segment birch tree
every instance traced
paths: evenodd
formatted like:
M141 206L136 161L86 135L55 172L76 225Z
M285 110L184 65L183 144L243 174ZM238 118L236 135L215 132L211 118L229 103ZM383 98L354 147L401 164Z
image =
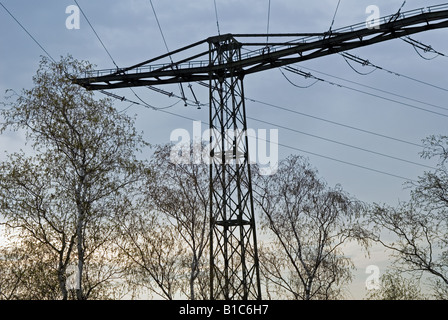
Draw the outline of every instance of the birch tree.
M448 295L448 169L448 136L431 136L424 140L424 149L420 156L425 159L434 159L438 161L436 170L424 173L417 181L407 184L411 192L411 199L407 202L402 202L396 207L386 205L374 204L370 214L370 221L373 227L372 232L372 239L380 243L391 251L394 258L394 263L400 271L410 273L414 276L421 277L426 274L430 279L433 294L436 298L447 299Z
M185 276L185 269L183 263L183 259L186 254L186 248L177 229L163 219L152 210L146 208L142 211L141 209L145 204L141 204L140 210L135 210L127 215L120 217L117 221L117 229L120 230L120 237L116 239L116 243L122 253L121 258L121 262L125 267L125 276L134 296L145 296L148 292L150 296L155 295L167 300L173 300L180 295Z
M269 230L274 239L261 247L260 254L261 269L263 274L275 288L277 295L295 299L333 299L341 296L343 285L349 283L352 278L351 270L353 265L350 259L344 255L343 246L351 240L358 240L363 246L367 246L359 221L362 205L343 191L341 187L330 188L317 175L317 171L311 167L306 160L298 156L291 156L280 162L277 174L270 176L255 176L256 193L254 197L262 214L261 221L263 228Z
M148 201L154 204L155 209L165 214L175 227L189 251L190 258L189 267L189 298L194 301L197 297L195 290L195 281L204 274L207 263L205 262L208 245L210 228L209 223L209 165L203 162L195 163L194 158L202 156L193 154L194 150L199 149L189 145L183 150L190 150L187 156L189 163L181 164L171 161L172 144L157 147L151 160L152 176L148 183L147 194ZM207 291L199 288L199 293Z
M133 119L116 111L109 99L95 100L94 94L72 83L72 77L91 69L90 64L67 57L56 63L43 58L37 73L33 78L34 87L17 95L10 95L2 114L4 121L2 132L9 129L24 131L36 155L31 156L21 153L9 155L8 160L1 165L0 189L1 213L7 228L13 229L20 238L33 239L43 245L52 253L57 269L61 298L66 300L69 296L66 283L68 266L72 263L76 264L75 298L81 300L94 296L101 286L112 278L109 273L105 278L95 270L98 276L92 284L94 260L113 238L112 231L108 226L115 216L120 214L120 199L132 196L137 190L138 183L146 173L144 163L136 159L136 154L147 145L135 130ZM97 268L102 262L104 268L106 261L95 261Z

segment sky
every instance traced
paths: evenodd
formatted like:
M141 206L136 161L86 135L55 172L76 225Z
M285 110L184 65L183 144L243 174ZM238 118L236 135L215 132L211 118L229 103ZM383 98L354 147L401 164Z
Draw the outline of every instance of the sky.
M247 76L244 81L245 96L263 103L248 100L246 104L249 129L278 129L279 158L283 159L291 154L300 154L306 157L330 186L339 184L349 193L361 201L394 205L409 198L409 190L404 187L405 178L415 180L430 168L391 158L396 158L428 166L435 166L435 161L420 159L421 140L432 134L446 134L448 111L446 103L448 58L441 56L431 60L424 59L406 42L396 39L349 52L402 76L379 70L364 76L355 72L339 54L300 63L296 67L328 81L351 87L349 89L321 82L305 89L294 86L276 69ZM149 0L77 0L109 52L104 49L85 18L81 15L79 29L68 29L65 22L71 13L66 13L67 7L76 3L72 0L0 0L3 4L54 59L71 54L75 59L91 61L99 69L114 68L110 55L119 67L126 67L166 53L189 44L218 34L218 24L220 33L266 33L268 24L268 7L270 2L269 33L327 32L335 15L333 30L365 21L369 16L366 8L372 4L379 8L381 16L393 14L403 5L403 0L341 0L336 16L337 0L308 1L284 0L216 0L216 10L212 0L152 0L165 40L165 44ZM0 5L0 102L7 89L19 90L32 87L32 78L38 67L43 51ZM193 132L193 121L125 102L117 101L116 108L136 117L136 125L149 143L158 144L169 142L171 133L178 128ZM374 248L369 258L355 245L348 248L357 268L352 298L360 298L364 293L365 270L368 265L386 266L388 259L381 248ZM411 37L448 55L447 29L415 34ZM205 131L209 108L184 107L183 103L178 103L166 111L202 122ZM148 103L159 108L173 105L180 100L142 88L135 88L137 95ZM4 133L0 138L1 149L0 160L4 159L4 150L9 153L25 147L23 134L17 133ZM433 1L408 0L402 10L405 11L434 5L443 4L443 0ZM287 77L294 84L304 87L311 85L313 81L288 72ZM208 91L193 83L194 92L201 103L208 103ZM128 88L112 92L135 101L136 97ZM351 63L356 71L366 74L374 69ZM178 86L165 86L164 90L180 95ZM420 52L425 58L433 58L433 54ZM188 99L194 98L185 86ZM370 135L354 128L376 133ZM293 113L277 108L290 109ZM378 135L395 138L388 139ZM412 81L408 77L421 81Z

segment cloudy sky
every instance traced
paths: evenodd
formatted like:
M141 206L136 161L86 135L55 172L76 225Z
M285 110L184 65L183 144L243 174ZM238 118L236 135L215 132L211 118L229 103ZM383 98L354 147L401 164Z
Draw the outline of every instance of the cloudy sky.
M279 129L279 159L292 154L301 154L309 159L329 185L341 184L346 191L363 201L395 205L400 200L408 200L409 192L402 187L405 180L396 176L414 180L436 163L419 158L421 140L431 134L447 134L448 110L447 57L426 60L419 56L412 46L400 40L393 40L350 52L400 76L379 70L367 75L357 74L339 54L302 63L296 67L328 81L317 83L306 90L295 87L276 69L245 77L245 96L259 102L247 101L248 127L255 129ZM165 53L166 49L149 0L77 0L116 63L121 67L126 67ZM70 54L80 60L88 60L100 69L113 68L113 62L96 37L85 18L81 16L79 29L66 29L67 7L76 3L72 0L1 0L1 2L54 59ZM152 0L168 47L174 50L218 33L214 2L210 0ZM0 5L0 101L6 89L19 90L33 86L31 78L37 69L43 51ZM269 31L273 33L324 32L330 28L338 0L311 1L271 0ZM268 0L216 0L220 33L266 33L268 20ZM193 132L193 122L186 119L124 102L116 102L116 108L135 116L138 127L150 143L169 143L171 131L180 128ZM369 15L365 10L370 5L377 5L382 16L394 14L402 6L403 0L341 0L334 24L334 29L365 21ZM436 30L415 35L411 37L439 51L448 55L447 30ZM204 122L204 131L208 117L208 108L199 109L178 102L169 112ZM365 265L383 263L381 253L366 260L359 249L351 249L358 271L357 289L363 287ZM136 88L136 92L143 100L156 107L170 106L179 101L144 88ZM2 151L12 152L23 145L23 137L18 134L4 134L0 139ZM442 0L407 0L403 11L441 4ZM314 81L292 74L287 74L290 81L299 86L308 86ZM193 83L198 100L203 103L208 101L207 91ZM137 99L128 88L113 92L132 100ZM374 69L352 63L353 68L362 73L368 73ZM179 94L179 86L167 86L162 89ZM427 58L435 57L430 53L420 53ZM186 90L187 98L194 99L190 91ZM330 81L347 87L331 85Z

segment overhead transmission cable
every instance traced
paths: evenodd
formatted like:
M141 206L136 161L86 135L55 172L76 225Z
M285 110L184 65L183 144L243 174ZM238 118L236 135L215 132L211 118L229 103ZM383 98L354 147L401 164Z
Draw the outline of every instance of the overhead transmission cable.
M270 24L271 8L271 0L268 0L268 13L267 20L266 37L266 46L268 46L269 40Z
M332 31L332 29L334 25L335 21L339 8L341 0L339 0L334 14L329 30L329 33L333 32Z
M401 11L405 5L406 3L406 1L404 1L398 10L395 14L391 16L390 20L389 18L389 23L393 21L395 21L400 17Z
M168 53L170 53L169 47L168 47L166 39L159 20L154 6L152 0L149 0L150 4L156 20L156 22L158 26L159 31L163 40L165 47ZM169 56L171 63L174 63L170 54Z
M309 88L313 86L317 83L319 82L319 80L315 80L312 84L305 86L301 86L297 84L290 80L282 70L282 68L278 68L278 69L283 76L289 83L295 87L303 89L305 89Z
M167 52L171 63L171 69L174 70L174 62L170 53L171 52L168 46L160 21L159 21L157 13L153 4L152 0L149 0L152 10L154 15L162 38ZM184 101L184 105L187 106L187 100L183 86L181 82L179 82L179 87L182 97Z
M429 166L408 160L389 155L375 151L355 146L351 144L341 142L327 138L311 134L278 124L266 121L251 117L248 117L248 119L270 125L290 131L304 135L310 136L317 139L323 140L328 142L345 146L354 149L369 153L399 161L431 169L436 169L433 167ZM137 95L135 96L142 102L140 103L133 101L108 92L103 92L103 93L116 99L121 101L130 102L134 104L142 106L155 111L161 111L168 114L179 115L170 112L166 112L163 108L156 108L150 105L144 101ZM182 118L194 121L193 119L182 116ZM180 100L174 104L174 105L180 102ZM251 101L257 101L255 100L251 99ZM283 146L290 147L285 145Z
M219 18L217 5L217 1L215 0L214 1L214 5L215 17L216 23L218 34L219 35L221 35L220 30Z
M101 44L104 49L117 69L119 69L118 65L117 64L103 42L93 26L82 8L79 4L77 0L74 0L74 1L80 10L83 16L86 20L92 30Z
M404 102L389 98L376 94L365 91L344 85L317 77L308 72L305 72L297 68L297 69L290 66L286 67L283 69L304 77L313 79L338 87L346 89L363 94L367 95L398 104L402 105L406 107L415 109L429 113L441 116L448 118L448 115L420 107Z
M345 61L352 70L357 73L364 76L369 75L378 70L377 68L373 68L371 71L364 73L357 70L352 65L346 57L342 54L341 55L344 59Z
M5 10L13 19L27 34L40 48L55 64L56 62L55 60L48 52L40 43L24 26L4 5L1 1L0 4Z
M304 135L317 139L344 146L350 148L365 152L379 156L391 159L398 161L407 163L422 167L428 168L434 170L437 168L430 166L426 165L405 159L393 156L379 152L360 147L350 144L338 141L320 136L308 133L295 129L275 123L270 122L262 120L247 116L247 118L251 120L269 125L299 134Z
M365 67L365 66L369 66L379 70L384 71L390 74L410 80L428 86L447 92L448 92L448 89L417 79L413 77L407 76L397 72L389 70L372 63L371 61L364 59L361 58L349 53L345 52L344 53L340 53L341 56L348 59L360 64Z
M409 37L401 38L401 39L407 43L412 45L414 49L420 57L426 60L432 60L440 56L445 57L446 57L446 55L432 48L432 46L424 44L423 43L412 38L408 36ZM418 50L419 49L426 53L430 52L435 54L435 56L431 58L427 58L422 55Z
M300 66L300 68L330 77L343 81L360 86L366 88L383 93L397 97L407 100L436 108L443 110L448 111L448 107L445 107L437 105L427 102L419 100L402 95L386 90L367 85L340 77L313 69L311 68ZM320 80L315 80L318 81Z
M349 144L323 137L308 133L304 132L278 124L254 118L248 116L247 118L255 121L267 124L293 132L312 137L317 139L326 141L332 143L342 145L350 148L355 149L373 154L384 157L399 161L408 163L419 166L424 167L431 169L436 169L436 168L418 163L408 160L392 156L382 153L363 148L359 147ZM158 111L164 108L156 108L148 104L136 95L137 98L146 106L154 110ZM121 97L116 97L123 101ZM175 106L180 100L174 104Z
M296 151L307 154L322 158L336 162L359 168L376 173L392 177L411 182L418 182L415 180L398 175L379 170L375 169L365 166L354 163L328 156L309 151L280 143L270 142L270 143L276 144L279 146ZM266 139L261 139L263 138L256 137L257 139L268 142Z
M352 130L375 136L382 138L413 146L421 148L425 147L423 145L390 136L371 131L353 126L334 121L320 117L312 115L289 108L266 102L245 96L244 99L247 101L255 103L279 110L285 111L294 114L310 118L315 120L325 122L337 126L343 127ZM202 82L197 82L205 87L209 87L209 84Z
M117 68L118 69L120 69L111 54L107 48L99 35L96 31L92 24L83 10L79 4L77 0L74 0L84 17L87 21L90 27L99 41L110 58L111 60ZM145 106L154 110L158 110L171 108L178 104L180 100L173 104L166 107L159 108L151 105L146 102L142 99L140 97L132 88L129 88L136 98ZM101 93L113 98L117 99L121 98L116 95L112 93L108 92L104 90L100 90ZM131 107L133 105L130 105L127 109ZM163 32L162 31L162 35L163 37L164 39ZM164 38L165 46L166 42ZM156 19L158 23L158 19L156 18ZM128 100L128 102L132 102L130 101ZM134 102L134 104L138 104L136 103Z
M415 182L416 181L402 176L379 170L365 166L354 163L328 156L305 150L301 149L288 145L272 141L258 137L253 137L248 135L248 137L256 138L262 141L276 145L285 148L311 155L329 160L351 166L363 169L368 171L373 172L392 177L407 181ZM195 119L175 113L164 110L160 110L148 107L147 105L127 99L124 97L116 96L110 95L119 100L133 103L155 111L159 111L176 117L191 121L197 121ZM204 123L207 125L209 123ZM259 120L253 119L257 121Z
M337 144L347 147L370 153L373 154L384 157L399 161L408 163L419 166L424 167L431 169L436 169L433 167L425 165L415 162L400 158L389 155L375 151L359 147L346 143L319 136L301 131L284 126L275 123L269 122L251 117L248 117L248 119L267 124L290 131L304 135L306 135L318 139ZM395 140L401 142L405 142L401 140L396 139L382 135L378 135L380 136ZM423 146L407 142L406 143L414 145L419 147ZM258 101L248 98L248 100L256 102ZM367 130L362 130L365 132Z
M299 88L308 88L312 86L317 82L324 82L331 85L354 91L398 104L423 111L445 117L448 117L448 115L400 101L389 98L376 94L354 88L316 77L311 74L312 73L300 71L289 66L281 68L300 75L307 79L312 79L317 80L313 84L306 86L301 86L294 83L281 72L288 82ZM384 90L361 84L358 82L348 80L315 70L301 66L299 68L300 68L323 74L335 78L374 90L389 94L394 96L440 109L448 110L448 108L421 101L400 95ZM368 60L363 60L353 55L344 52L342 55L355 61L364 65L369 65L392 74L406 78L441 90L448 91L448 89L442 88L426 82L391 71L370 63Z
M329 123L366 133L398 142L403 143L421 148L424 146L422 145L384 135L363 129L361 129L351 126L346 125L336 122L302 113L297 111L278 106L246 97L245 100L261 104L300 115L306 116L312 118L316 120L324 121ZM433 167L427 166L417 163L403 159L384 154L374 151L358 147L345 143L333 140L315 135L300 131L280 125L280 124L269 123L265 121L250 117L247 118L260 122L283 128L284 129L319 139L360 150L374 154L413 164L425 167L432 169L436 169Z
M369 171L392 177L397 178L401 180L409 181L413 182L414 180L401 176L387 172L375 169L365 166L332 157L301 149L288 145L276 142L271 141L258 137L253 137L265 142L278 145L278 146L282 147L303 153L308 154L336 162L363 169ZM127 99L123 97L116 96L115 98L121 101L131 102L131 103L145 107L154 111L158 111L177 117L187 120L192 121L197 121L195 119L175 113L164 110L155 109L150 107L146 104L144 104ZM260 120L251 118L251 120L260 121ZM209 124L205 123L207 125Z
M423 145L415 143L401 139L386 135L367 130L338 122L319 117L308 114L295 110L284 107L270 103L254 99L247 97L246 99L249 101L266 106L272 108L285 111L302 116L310 118L316 120L328 123L356 131L386 139L413 146L421 148L423 147Z

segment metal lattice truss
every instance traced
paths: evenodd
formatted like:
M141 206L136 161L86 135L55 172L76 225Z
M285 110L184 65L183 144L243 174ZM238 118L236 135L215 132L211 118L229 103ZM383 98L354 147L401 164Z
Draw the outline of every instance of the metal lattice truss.
M232 68L242 74L246 75L299 62L375 44L392 39L408 36L419 32L448 27L448 4L445 4L396 14L378 19L376 28L367 28L366 22L322 33L250 34L227 34L209 38L127 68L99 70L89 72L73 81L90 90L100 90L130 87L158 85L173 83L205 81L224 75L230 76L230 69L224 60L222 64L210 63L210 50L217 50L209 45L218 41L224 42L233 39L241 44L242 52L239 60L232 62ZM269 41L263 42L259 41L268 37Z
M213 160L210 165L210 179L215 182L210 185L211 239L211 299L224 299L228 300L241 299L261 299L253 201L252 197L251 178L249 160L247 130L243 84L243 75L233 65L241 60L241 44L230 37L225 39L215 38L216 42L210 42L210 65L227 65L228 69L222 70L217 77L212 78L210 86L210 109L211 155Z

